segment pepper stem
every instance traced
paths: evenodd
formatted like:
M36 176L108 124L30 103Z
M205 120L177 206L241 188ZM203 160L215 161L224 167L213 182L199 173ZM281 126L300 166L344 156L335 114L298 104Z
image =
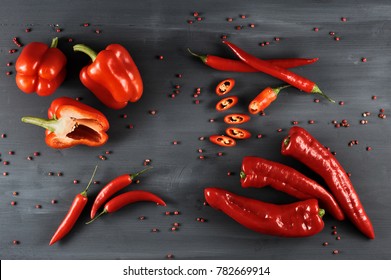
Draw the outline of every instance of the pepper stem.
M32 117L28 116L29 117L22 117L21 121L25 123L36 125L44 128L52 132L55 132L56 128L56 123L57 125L58 120L54 119L45 119L36 117Z
M95 61L97 54L94 50L87 46L83 44L77 44L73 46L73 50L82 52L86 54L90 57L92 61Z
M58 42L58 37L54 37L52 40L50 47L51 48L57 48Z
M103 211L91 220L85 223L86 224L88 225L89 224L95 221L96 220L101 216L109 212L105 209Z
M193 52L192 52L189 48L187 49L189 53L196 57L200 58L204 64L205 63L207 62L207 56L205 55L200 55Z
M315 84L311 92L311 93L318 94L330 101L330 102L335 103L335 100L332 99L322 92L316 84Z
M154 167L150 167L146 168L134 174L130 174L130 176L132 180L136 177L144 173L153 168Z
M290 137L288 137L290 136L286 137L283 141L284 146L288 146L290 142Z
M278 95L281 90L292 86L290 85L285 85L280 87L274 88L272 89L275 94Z
M325 214L325 210L320 208L318 211L318 215L322 218Z
M81 195L85 197L87 196L87 192L89 188L96 173L98 166L99 165L96 165L93 172L91 177L85 189L81 194Z
M245 179L246 177L246 175L244 171L240 171L240 177L241 179Z

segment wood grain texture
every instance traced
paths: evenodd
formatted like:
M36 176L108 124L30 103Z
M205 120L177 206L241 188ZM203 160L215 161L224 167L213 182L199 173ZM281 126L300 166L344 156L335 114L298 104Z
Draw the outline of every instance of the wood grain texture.
M19 0L3 2L0 12L0 134L7 134L0 141L1 159L10 163L1 167L1 173L8 172L8 176L0 176L0 259L164 259L167 254L173 254L176 259L391 259L391 196L390 183L391 131L389 119L381 119L376 116L382 107L387 115L390 110L389 80L391 65L391 3L385 0L369 1L255 1L179 1L40 1L31 5ZM374 225L377 239L369 241L357 231L349 221L338 222L326 215L324 231L310 238L288 239L260 235L245 229L223 214L203 205L203 188L210 186L222 187L239 194L274 203L289 203L295 199L267 188L261 190L241 189L238 176L242 157L249 155L260 156L286 164L323 183L318 177L298 162L280 155L280 144L294 119L333 151L346 170L352 174L352 181ZM281 93L277 101L268 108L264 117L256 116L242 127L265 136L261 139L253 138L239 142L236 148L224 149L198 138L225 132L224 115L212 109L219 98L214 93L215 84L228 77L236 78L236 87L231 93L239 96L241 102L229 112L246 112L248 102L265 87L282 85L280 81L260 73L225 73L210 69L188 53L187 48L199 53L209 53L233 58L232 54L219 40L224 33L235 44L256 56L266 58L297 57L320 57L315 65L297 68L295 72L314 80L326 94L345 105L331 104L320 97L311 96L290 88ZM78 71L89 62L86 56L72 51L73 44L84 43L99 51L112 42L124 44L138 65L146 88L141 100L117 112L106 108L78 81ZM91 201L102 186L118 175L141 170L145 159L151 159L154 169L140 177L141 182L128 188L152 191L166 200L167 208L141 203L135 204L86 226L91 202L72 232L59 243L49 247L48 242L67 210L74 196L83 190L95 165L100 165L95 179L101 183L90 188ZM60 151L44 146L44 130L20 122L21 117L27 115L45 116L51 101L59 96L82 97L84 102L104 112L110 121L110 141L102 148L77 147ZM8 50L16 47L11 40L17 36L23 44L35 41L49 42L53 36L60 36L59 47L68 57L68 74L64 83L52 96L44 98L20 92L14 82L14 68L5 65L15 61L20 52L9 54ZM331 121L349 120L351 127L335 129ZM359 125L363 113L372 112L367 125ZM194 11L198 11L203 20L188 24ZM176 85L180 85L180 92L175 99L168 98ZM342 238L338 242L331 233L334 224ZM193 95L199 86L202 90L196 105ZM177 232L169 230L175 221L182 224ZM166 216L163 212L179 210L182 214ZM359 140L359 145L347 147L350 140ZM329 32L334 32L342 39L336 42ZM196 222L197 217L206 217L207 223ZM203 150L204 160L199 159L198 148ZM259 46L264 41L271 42L267 47ZM98 155L105 155L108 159L102 162ZM149 110L157 110L157 115L149 115ZM333 256L333 249L339 249L341 253ZM13 245L12 240L20 240L20 245ZM161 232L151 233L152 228L158 228ZM144 221L137 220L140 215L147 217ZM54 32L58 26L63 32ZM32 156L37 150L41 156ZM326 240L330 246L321 246ZM312 101L319 97L319 104ZM72 184L76 178L80 184ZM232 16L233 22L225 21ZM156 59L163 54L164 60ZM365 151L369 145L373 150Z

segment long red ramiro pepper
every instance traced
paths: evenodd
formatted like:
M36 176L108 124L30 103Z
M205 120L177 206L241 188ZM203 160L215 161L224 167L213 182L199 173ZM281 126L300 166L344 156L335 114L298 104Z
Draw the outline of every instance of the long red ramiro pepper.
M262 188L266 186L270 186L277 190L284 192L301 200L304 200L313 198L318 199L322 207L335 218L340 221L344 219L344 215L342 211L333 196L320 185L316 182L298 171L292 168L282 164L257 157L248 156L243 158L240 175L241 181L241 186L245 188L250 187Z
M166 204L161 198L154 194L150 192L137 190L133 190L122 194L115 197L106 203L102 212L93 219L85 224L90 224L101 216L107 213L111 213L115 212L119 210L125 206L136 202L147 201L154 202L159 205L166 206Z
M212 207L223 212L242 225L254 231L265 234L286 237L300 237L311 236L319 232L324 228L324 224L322 218L324 214L324 210L318 208L318 203L316 199L311 199L290 204L278 205L263 202L253 199L237 195L219 188L207 188L203 191L207 203Z
M200 55L195 53L188 49L189 53L198 58L205 64L214 69L222 71L241 72L260 72L260 71L239 60L235 60L216 56L212 55ZM265 60L269 63L276 66L284 68L291 68L308 65L316 62L319 58L287 58L283 59L273 59Z
M346 215L357 228L365 235L369 238L374 239L375 235L372 224L364 209L349 177L344 169L335 157L317 140L308 132L305 129L295 126L290 129L289 134L283 141L281 149L282 154L294 157L306 165L321 176L325 180L331 191Z
M95 199L95 200L92 207L90 215L91 219L93 219L101 206L114 194L132 183L134 179L135 178L148 170L152 168L152 167L143 170L134 174L124 174L117 177L104 186Z
M90 180L85 190L82 192L76 195L68 212L51 239L49 245L52 245L67 235L71 230L82 212L88 201L87 194L88 189L91 184L97 169L97 165L94 170Z
M332 102L335 102L321 91L317 85L312 81L308 79L298 75L284 68L276 66L266 61L253 56L241 49L235 45L227 41L223 41L242 61L254 68L260 71L282 80L303 91L309 93L319 94L327 99Z

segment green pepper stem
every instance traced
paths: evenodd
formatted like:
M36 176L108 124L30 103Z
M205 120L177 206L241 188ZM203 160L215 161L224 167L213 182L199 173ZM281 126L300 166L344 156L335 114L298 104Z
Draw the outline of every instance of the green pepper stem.
M207 61L207 56L205 55L200 55L193 52L188 48L189 49L187 49L189 53L196 57L200 58L203 62L204 63L208 62Z
M28 116L29 117L22 117L21 121L25 123L36 125L44 128L52 132L55 132L56 128L56 123L57 125L58 120L54 119L45 119L36 117L32 117Z
M284 146L288 146L290 142L290 137L288 137L290 136L286 137L283 141Z
M96 220L101 216L109 212L105 209L103 211L91 220L85 223L86 224L88 225L89 224L95 221Z
M93 172L91 177L84 191L80 193L82 196L87 197L87 192L89 188L96 173L98 166L99 165L96 165Z
M335 103L335 100L332 99L322 92L316 84L315 84L311 92L311 93L318 94L330 101L330 102Z
M95 61L97 54L94 50L87 46L83 44L76 44L78 45L74 45L73 48L74 51L78 51L82 52L86 54L90 57L92 61Z
M50 47L51 48L57 48L58 42L58 37L54 37L52 40Z
M246 175L244 171L240 171L240 177L241 179L245 179L246 177Z
M318 211L318 215L322 218L325 214L325 210L320 208Z
M272 89L275 94L277 95L279 94L281 90L292 86L290 85L285 85L280 87L274 88Z
M146 168L134 174L130 174L130 176L132 180L138 176L144 173L153 168L152 166L147 168Z

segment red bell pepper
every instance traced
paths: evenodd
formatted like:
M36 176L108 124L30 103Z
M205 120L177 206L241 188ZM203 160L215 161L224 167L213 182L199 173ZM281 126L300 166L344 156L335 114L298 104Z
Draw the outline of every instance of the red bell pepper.
M207 188L203 191L207 203L212 207L223 212L242 225L254 231L264 234L286 237L301 237L310 236L318 233L325 227L322 218L324 214L324 210L318 208L318 203L316 199L310 199L290 204L278 205L263 202L253 199L237 195L219 188Z
M50 47L44 43L38 42L32 42L25 46L22 51L16 62L15 67L17 73L16 76L16 84L20 90L26 93L31 93L35 92L41 96L46 96L50 95L61 85L65 78L66 74L66 70L65 68L67 60L64 54L57 48L58 39L57 37L53 39Z
M76 145L100 146L106 143L108 139L106 132L109 128L109 123L106 117L99 111L87 105L73 99L66 97L62 97L54 100L48 110L48 119L44 119L35 117L22 117L23 122L40 126L46 129L46 136L45 141L47 145L53 148L60 149L72 147Z
M112 44L107 46L105 50L100 51L98 54L90 48L82 44L78 44L73 47L74 51L78 51L83 52L90 56L92 62L90 65L83 67L80 73L80 80L90 91L94 93L99 100L108 107L114 109L119 109L124 108L130 102L136 102L141 98L143 91L143 84L141 76L135 63L127 50L121 44Z

